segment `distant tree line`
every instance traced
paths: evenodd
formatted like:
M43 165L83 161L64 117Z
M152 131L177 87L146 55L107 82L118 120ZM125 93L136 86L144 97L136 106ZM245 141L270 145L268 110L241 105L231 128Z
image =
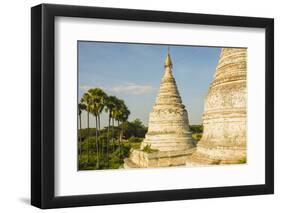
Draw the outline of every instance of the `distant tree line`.
M190 125L190 131L194 133L202 133L203 131L203 125Z

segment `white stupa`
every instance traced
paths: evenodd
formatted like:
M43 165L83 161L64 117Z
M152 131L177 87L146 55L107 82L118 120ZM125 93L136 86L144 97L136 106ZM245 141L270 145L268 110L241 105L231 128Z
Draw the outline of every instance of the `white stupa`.
M246 163L247 124L247 48L222 48L220 58L211 84L207 95L205 99L205 104L203 118L203 135L197 146L196 152L188 159L186 164L190 166L212 164L225 164Z
M149 117L148 131L143 142L142 142L140 150L133 150L129 159L125 159L124 168L139 167L156 167L171 166L184 165L188 155L190 155L194 150L195 145L194 145L189 128L188 114L182 102L172 71L173 66L169 51L168 52L164 66L164 74L160 85L160 89L155 104ZM144 151L146 150L151 150L151 152Z

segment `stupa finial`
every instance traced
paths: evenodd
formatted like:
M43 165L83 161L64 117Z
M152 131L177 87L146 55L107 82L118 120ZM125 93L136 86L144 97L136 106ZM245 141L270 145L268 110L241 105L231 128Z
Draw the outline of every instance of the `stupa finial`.
M165 67L172 67L173 65L172 66L172 61L170 55L170 48L168 47L167 51L167 55L165 61Z

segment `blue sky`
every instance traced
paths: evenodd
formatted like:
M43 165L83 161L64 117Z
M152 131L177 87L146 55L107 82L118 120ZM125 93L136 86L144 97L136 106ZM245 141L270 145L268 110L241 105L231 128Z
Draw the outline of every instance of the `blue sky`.
M207 93L210 82L211 83L216 66L218 61L221 48L171 45L157 45L97 42L93 42L79 41L78 46L79 100L84 92L90 88L97 87L104 89L108 95L114 95L124 100L131 113L129 120L133 120L137 118L141 119L146 126L148 123L148 119L156 98L159 88L161 79L164 72L164 62L167 52L169 46L173 65L173 72L182 100L188 111L190 124L202 124L202 115L204 107L204 99ZM107 124L107 116L104 112L101 118L102 127ZM82 113L82 128L86 128L86 114ZM93 127L94 123L89 123Z

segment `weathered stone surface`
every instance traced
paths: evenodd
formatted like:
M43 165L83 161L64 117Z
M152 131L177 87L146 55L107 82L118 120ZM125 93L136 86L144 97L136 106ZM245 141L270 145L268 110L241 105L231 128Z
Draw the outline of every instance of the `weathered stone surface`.
M125 159L124 168L142 168L163 167L176 166L185 165L186 162L188 157L192 154L195 148L190 149L178 151L157 151L150 153L145 152L141 150L132 150L131 153L130 158Z
M124 168L137 167L156 167L184 165L188 155L190 155L194 150L195 145L193 141L189 127L188 114L182 102L172 71L172 63L169 52L165 61L165 66L164 75L161 82L159 92L154 106L149 118L148 131L141 145L141 150L133 150L129 159L125 160ZM148 153L142 151L148 145L150 149L157 150L156 152Z
M210 86L208 93L205 99L205 104L203 118L203 125L204 129L202 138L197 145L197 150L187 161L186 165L219 164L223 164L244 162L246 159L246 120L247 114L246 110L247 102L246 82L247 56L247 49L243 48L222 48L220 58L216 70L213 81Z

